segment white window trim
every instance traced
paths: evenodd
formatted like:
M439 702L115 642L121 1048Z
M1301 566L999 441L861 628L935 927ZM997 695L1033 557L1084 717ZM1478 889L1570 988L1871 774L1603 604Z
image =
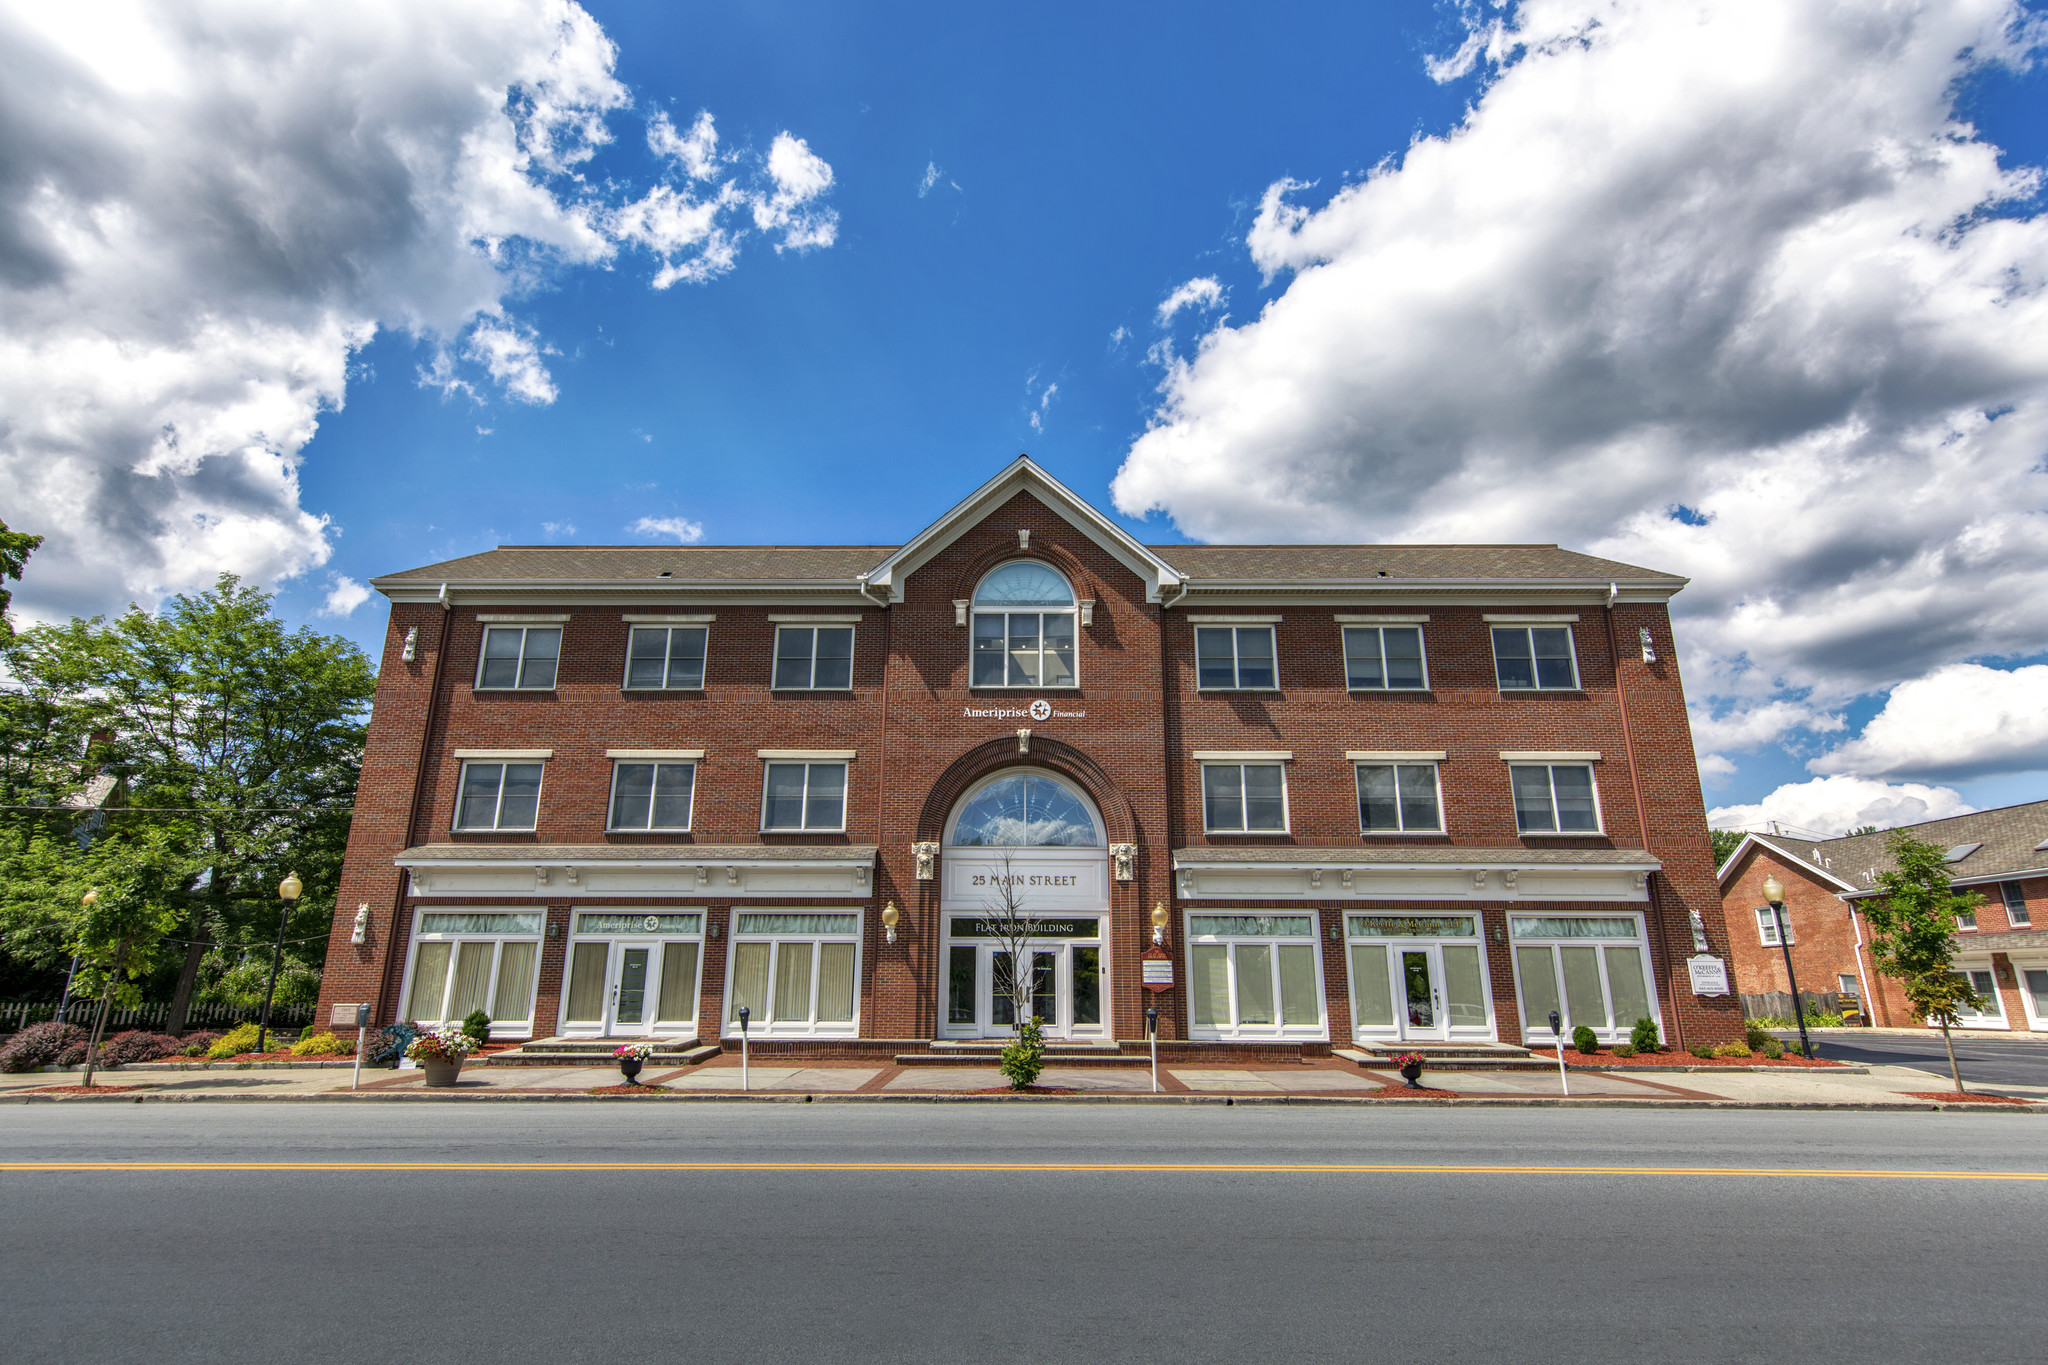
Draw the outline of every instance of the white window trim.
M650 626L697 626L708 625L717 619L715 613L669 615L655 614L621 614L621 621L630 624Z
M1572 760L1557 764L1546 762L1511 765L1509 790L1510 802L1516 820L1518 837L1551 838L1575 838L1605 837L1604 810L1599 787L1598 771L1590 761ZM1590 830L1523 830L1519 822L1519 807L1515 800L1512 771L1513 766L1544 767L1547 771L1557 766L1582 766L1587 767L1591 780L1596 826ZM1557 801L1553 772L1549 779L1553 821L1557 821Z
M1344 752L1344 759L1354 763L1432 763L1444 761L1447 757L1447 751L1438 750L1432 751L1374 751L1355 750Z
M494 1008L501 964L503 943L542 943L547 919L545 908L536 906L414 906L410 941L397 999L401 1012L410 1002L421 943L492 942L495 946L485 999ZM510 914L541 914L542 928L534 933L504 934L421 933L422 916L430 913ZM522 1028L507 1026L502 1030L494 1015L490 1036L494 1038L532 1038L543 950L537 946L527 1002L527 1017ZM451 948L448 979L444 980L443 1017L460 947Z
M1482 614L1482 621L1490 625L1540 625L1573 624L1580 619L1577 613L1556 614Z
M1634 947L1640 957L1650 1017L1658 1021L1660 1037L1666 1046L1670 1046L1643 913L1619 911L1561 911L1546 915L1538 906L1511 909L1509 917L1633 919L1637 929L1633 939L1515 937L1511 932L1507 951L1516 993L1516 1017L1524 1045L1548 1045L1549 1040L1540 1036L1547 1028L1521 1024L1522 1002L1526 997L1517 947ZM1596 1037L1607 1043L1625 1042L1632 1035L1633 1019L1624 1026L1595 1029ZM1569 1011L1568 999L1561 976L1561 961L1552 954L1553 985L1563 1014ZM1598 957L1603 993L1609 1014L1613 1012L1612 988L1607 976L1606 956L1603 950ZM1576 1025L1568 1020L1565 1039Z
M1955 1027L1983 1030L2010 1031L2015 1027L2005 1010L1995 965L1988 956L1982 961L1956 961L1951 963L1951 970L1966 975L1981 971L1991 975L1992 989L1988 995L1998 1013L1973 1012L1966 1016L1959 1010ZM2016 981L2020 982L2022 996L2026 995L2023 979L2016 975Z
M1443 1038L1452 1043L1479 1039L1498 1040L1498 1009L1492 991L1492 975L1495 961L1486 942L1483 916L1478 914L1441 916L1474 920L1473 936L1435 937L1422 935L1396 937L1354 934L1351 927L1353 917L1383 916L1399 912L1380 911L1347 911L1344 915L1343 940L1347 1003L1351 1011L1353 1036L1356 1041L1406 1040L1409 1026L1403 1021L1401 967L1398 954L1403 946L1437 950L1433 961L1441 967L1441 950L1447 946L1475 946L1479 952L1481 985L1486 1012L1486 1025L1443 1025ZM1396 1021L1391 1025L1361 1025L1358 1016L1358 985L1353 972L1353 947L1381 945L1388 949L1387 966L1389 988Z
M1336 616L1339 630L1339 650L1346 676L1346 691L1353 694L1426 693L1432 691L1426 634L1420 627L1429 617L1374 617ZM1418 687L1351 687L1350 682L1349 655L1344 633L1350 629L1377 629L1380 633L1380 660L1382 676L1386 676L1384 627L1404 628L1411 626L1417 629L1423 680Z
M1074 691L1081 687L1082 655L1081 643L1083 627L1092 625L1094 599L1082 600L1069 576L1044 560L1026 558L1006 560L987 571L976 584L969 598L956 605L956 623L968 626L968 687L975 691L995 691L1040 690L1058 692ZM981 615L1006 616L1035 614L1040 617L1039 673L1044 675L1043 616L1070 614L1074 622L1072 637L1074 641L1073 680L1066 684L1019 682L1009 682L1008 626L1005 619L1004 682L978 683L973 680L974 656L974 619ZM977 600L983 581L1015 563L1029 563L1043 567L1066 583L1072 603L1070 607L1042 607L1012 611L1009 606L994 603L983 605Z
M2006 912L2009 928L2032 928L2031 911L2026 901L2023 883L2021 879L2010 879L2000 882L2000 901ZM2018 889L2018 906L2006 896L2004 889L2007 885ZM2020 918L2013 918L2016 908Z
M1238 1014L1236 945L1250 944L1271 946L1307 944L1312 949L1314 966L1313 982L1319 1020L1314 1025L1285 1023L1276 1017L1274 1024L1193 1024L1191 996L1189 1004L1189 1036L1191 1040L1244 1040L1323 1041L1329 1038L1329 1003L1322 942L1321 916L1314 908L1262 909L1248 910L1205 906L1183 911L1184 970L1192 987L1195 946L1225 946L1226 992L1233 1022ZM1194 935L1191 921L1198 915L1205 917L1240 915L1309 919L1312 933L1307 937L1244 935L1242 936ZM1277 1017L1284 1012L1277 951L1272 960L1274 1010Z
M1586 764L1602 762L1602 751L1499 751L1498 756L1502 761L1514 764Z
M497 758L464 760L458 772L450 829L454 833L532 833L537 830L539 805L545 793L546 761L527 758L509 760ZM537 763L542 769L541 789L536 792L534 824L522 827L507 827L497 823L487 826L467 826L460 823L467 770L472 762L489 762L504 766L511 762ZM497 800L494 809L494 821L502 814L504 775L501 771Z
M1435 760L1400 760L1382 759L1354 761L1354 804L1358 809L1360 833L1362 837L1401 837L1411 835L1445 836L1449 833L1442 794L1440 772ZM1396 768L1396 794L1395 801L1397 816L1402 822L1392 829L1368 829L1363 822L1363 803L1357 791L1358 770L1367 766ZM1404 817L1400 817L1399 767L1426 767L1431 771L1438 814L1438 826L1428 829L1406 827Z
M1192 752L1191 757L1200 762L1218 762L1222 763L1245 762L1280 762L1291 761L1294 756L1291 750L1204 750Z
M1191 613L1184 618L1196 626L1211 627L1240 625L1249 626L1276 626L1283 621L1282 615L1254 615L1198 614Z
M759 829L761 833L796 834L844 833L850 799L850 763L844 758L776 758L763 760ZM839 766L842 770L842 785L841 818L839 824L831 827L806 825L771 827L766 824L768 770L771 763L802 764L806 770L803 804L806 819L809 811L808 790L810 766Z
M713 619L708 616L698 620L681 618L629 617L621 618L629 622L628 645L624 661L621 691L700 692L707 686L710 660L708 623ZM705 644L700 681L695 687L669 687L666 680L673 640L673 630L678 629L702 629L705 633ZM631 680L633 658L632 637L638 630L664 630L669 635L663 655L664 679L662 684L635 686Z
M504 691L551 692L559 687L568 616L555 617L507 617L501 618L479 617L486 624L480 639L476 668L473 680L473 691ZM482 676L488 657L489 635L495 630L517 630L521 632L520 650L515 675L523 674L526 661L525 648L528 637L532 629L550 629L558 631L558 640L554 681L546 688L521 686L497 687L484 685Z
M1199 760L1199 768L1205 770L1210 766L1273 766L1281 769L1283 826L1276 830L1239 828L1235 829L1220 829L1209 826L1205 771L1200 774L1200 790L1198 794L1203 812L1205 834L1218 834L1257 837L1286 837L1291 835L1291 798L1287 759L1292 756L1277 753L1271 756L1251 757L1240 754ZM1243 779L1240 773L1240 808L1245 806Z
M792 618L782 618L776 626L775 636L771 646L769 691L854 691L854 674L857 670L858 630L858 617L834 618ZM778 684L775 679L780 656L779 641L784 629L808 629L820 626L849 629L849 682L843 687L822 687L815 685L817 657L815 633L810 654L810 684L802 686ZM708 641L707 637L707 670L708 666Z
M694 827L694 804L698 789L698 755L686 758L614 758L612 780L608 790L606 814L606 829L608 833L689 833ZM655 767L657 783L659 768L663 766L686 766L693 770L687 818L682 825L660 825L618 826L611 822L616 811L617 789L620 767L625 763L643 764ZM650 792L649 817L651 822L653 809L653 796Z
M852 749L829 750L781 749L758 749L756 754L759 759L777 761L851 761L857 757L858 750Z
M1763 946L1770 947L1781 946L1776 924L1771 907L1767 905L1756 908L1756 922L1760 940ZM1793 928L1789 908L1784 915L1785 943L1790 946L1797 946L1796 933Z
M1196 625L1194 664L1198 693L1244 692L1275 693L1282 691L1279 681L1280 666L1276 625L1262 619L1247 624L1247 619L1231 618L1225 625L1222 621L1206 625ZM1237 633L1239 629L1266 630L1273 645L1271 657L1274 676L1273 684L1264 686L1246 686L1238 681L1241 675ZM1228 686L1209 686L1202 683L1199 632L1206 629L1231 629L1233 651L1233 682ZM1271 618L1272 623L1280 618Z
M773 1037L858 1036L861 1024L862 975L867 914L864 906L815 906L787 907L751 906L732 908L724 974L724 988L719 1005L721 1038L739 1038L740 1031L732 1003L738 944L756 942L770 943L801 942L813 944L810 1007L813 1018L801 1025L783 1021L750 1020L749 1036ZM855 945L853 976L853 1020L821 1022L816 1020L823 954L815 950L815 945L848 942ZM857 922L851 933L769 934L740 932L740 914L851 914ZM768 975L768 989L772 1000L779 948L771 951Z
M860 614L782 614L770 613L766 619L773 624L799 626L858 626L863 622Z
M508 614L490 613L478 613L475 618L480 623L488 625L533 625L546 626L565 625L572 619L569 613L556 614L512 613Z
M649 761L668 761L701 760L707 755L705 749L649 750L612 749L606 751L605 756L610 759Z
M462 760L532 762L550 760L553 754L553 749L528 749L524 750L504 749L475 749L459 748L452 751L451 756Z
M1549 692L1556 693L1580 692L1584 690L1582 673L1577 660L1575 626L1566 623L1578 619L1574 617L1487 617L1489 647L1494 659L1496 690L1502 693ZM1526 635L1533 626L1563 625L1568 637L1573 682L1567 687L1545 686L1533 680L1541 677L1533 647L1533 635L1529 637L1533 685L1529 687L1508 687L1501 684L1497 643L1493 632L1497 628L1522 629Z

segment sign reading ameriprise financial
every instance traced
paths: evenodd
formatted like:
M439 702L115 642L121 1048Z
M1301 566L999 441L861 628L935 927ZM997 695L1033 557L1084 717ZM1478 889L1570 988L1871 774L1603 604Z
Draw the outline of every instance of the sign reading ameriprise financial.
M1005 706L963 706L962 716L966 718L993 719L1028 719L1041 722L1052 718L1073 719L1087 718L1085 709L1063 710L1057 709L1045 699L1037 699L1027 705Z

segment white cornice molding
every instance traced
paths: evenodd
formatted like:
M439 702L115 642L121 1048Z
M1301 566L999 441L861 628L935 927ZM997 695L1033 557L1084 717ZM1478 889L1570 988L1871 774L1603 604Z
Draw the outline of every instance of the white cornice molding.
M545 761L551 759L554 751L550 749L485 749L459 748L452 751L452 757L462 760L499 761Z

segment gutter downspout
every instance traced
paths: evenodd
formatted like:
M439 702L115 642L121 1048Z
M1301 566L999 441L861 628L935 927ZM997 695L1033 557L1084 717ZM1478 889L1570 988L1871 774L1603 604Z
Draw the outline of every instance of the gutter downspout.
M883 655L879 695L879 749L875 835L877 843L877 854L870 872L870 901L881 896L880 875L883 864L882 850L885 846L884 825L889 767L887 763L888 689L892 645L891 632L893 617L887 600L877 601L869 592L868 574L857 575L857 588L863 598L883 608ZM933 1004L934 1036L938 1036L936 1016L936 983L934 979ZM871 984L865 1019L874 1019ZM878 981L880 974L878 969L870 977L871 983Z
M1614 613L1619 594L1618 583L1610 582L1604 619L1612 664L1628 769L1641 840L1645 849L1649 850L1647 813L1643 801L1622 674L1622 660L1619 652ZM1686 1046L1678 986L1677 959L1671 954L1670 928L1658 890L1659 873L1650 873L1646 879L1646 894L1659 922L1659 939L1666 957L1674 1045L1682 1051Z
M442 583L437 599L443 615L430 682L428 707L416 760L404 842L408 849L416 843L420 800L424 785L424 771L434 732L435 719L440 710L440 686L448 645L452 615L452 604L447 583ZM377 1006L371 1024L381 1027L386 1005L394 989L392 967L395 951L399 943L406 889L411 874L409 869L403 869L394 895L392 916L379 975Z
M1167 899L1176 900L1175 910L1179 908L1172 854L1173 834L1182 829L1179 789L1176 782L1175 759L1180 731L1177 695L1173 682L1170 652L1167 639L1168 609L1186 597L1190 581L1183 577L1179 594L1169 603L1161 593L1158 624L1158 638L1162 688L1162 771L1167 810L1167 855L1166 859ZM1175 1026L1184 1040L1190 1033L1187 1007L1176 1000L1173 1006ZM1147 922L1140 894L1138 909L1141 926ZM1141 929L1141 953L1145 940Z
M1864 941L1854 901L1844 897L1839 897L1845 903L1855 937L1854 947L1856 960L1861 973L1865 1008L1864 1015L1866 1020L1872 1019L1873 1007L1883 1008L1882 997L1875 978L1863 957ZM1890 1027L1888 1008L1881 1026Z

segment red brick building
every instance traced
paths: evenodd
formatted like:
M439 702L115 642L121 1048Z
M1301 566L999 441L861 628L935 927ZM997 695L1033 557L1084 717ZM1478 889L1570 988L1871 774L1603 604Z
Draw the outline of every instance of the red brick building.
M1868 930L1856 903L1874 894L1876 876L1891 867L1886 832L1815 841L1773 833L1748 835L1719 871L1738 993L1787 992L1784 952L1762 891L1763 880L1774 873L1783 888L1793 968L1802 993L1838 992L1857 997L1867 1022L1890 1027L1918 1027L1896 983L1873 973L1867 948ZM1954 968L1969 975L1988 1005L1961 1017L1962 1026L1983 1030L2048 1031L2048 929L2036 928L2048 914L2048 800L1985 811L1904 827L1917 837L1947 850L1955 888L1980 893L1985 903L1961 926Z
M375 1021L451 1019L482 1007L499 1036L731 1036L743 1002L755 1036L797 1049L914 1048L1010 1032L1005 953L985 930L994 879L1013 876L1045 928L1031 951L1038 1012L1070 1044L1138 1042L1154 1002L1167 1039L1312 1053L1355 1042L1518 1040L1554 1008L1612 1040L1648 1014L1673 1042L1737 1036L1734 996L1693 994L1686 958L1726 947L1667 606L1685 580L1546 546L1144 546L1022 457L904 546L508 547L375 580L393 607L323 990L323 1012L367 1001Z

